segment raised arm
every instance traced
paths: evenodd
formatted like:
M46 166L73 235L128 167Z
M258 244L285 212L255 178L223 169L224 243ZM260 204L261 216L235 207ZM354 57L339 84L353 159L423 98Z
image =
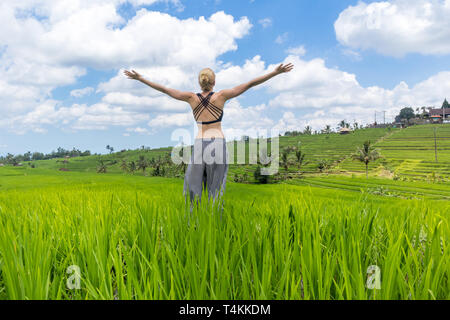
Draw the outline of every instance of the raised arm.
M144 77L135 71L130 72L127 70L125 70L124 73L130 79L138 80L139 81L149 86L154 89L166 94L175 99L187 102L192 98L193 98L194 94L190 92L185 92L174 89L168 88L164 86L154 82L144 79Z
M231 89L225 89L219 92L226 100L234 98L240 95L249 89L253 87L263 83L272 78L280 74L290 72L294 67L292 63L290 63L285 65L281 64L272 72L254 79L248 82L235 87Z

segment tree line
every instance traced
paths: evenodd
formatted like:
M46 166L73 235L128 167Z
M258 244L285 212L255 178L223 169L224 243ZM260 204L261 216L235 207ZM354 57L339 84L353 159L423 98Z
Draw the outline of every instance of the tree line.
M182 177L186 170L188 164L182 163L177 165L172 162L170 151L162 156L148 158L141 154L137 160L122 160L119 165L121 169L124 173L129 173L133 174L138 171L142 171L143 175L147 175L147 169L148 169L150 176L169 177ZM109 167L118 163L117 159L108 161L102 160L98 160L97 173L107 173ZM182 148L181 152L183 152Z
M412 107L405 107L400 110L399 114L395 117L395 121L398 122L402 122L400 121L405 120L409 121L411 119L417 118L422 119L427 115L429 114L430 110L435 109L434 107L429 107L423 106L421 107L416 107L415 109ZM440 109L445 109L450 108L450 104L448 103L447 99L445 99Z
M313 130L311 126L307 125L304 129L303 131L296 130L292 131L286 131L283 136L288 136L288 137L304 135L323 134L329 134L335 132L332 128L331 125L326 125L323 129L319 130ZM365 127L361 124L357 124L359 123L355 122L351 124L345 120L341 120L335 129L338 131L343 128L346 128L354 130L362 129Z
M77 157L90 156L91 152L88 150L84 151L84 152L78 149L74 148L71 150L67 150L61 147L58 147L57 150L50 153L45 154L40 152L33 152L33 153L29 151L23 154L19 154L15 155L9 153L5 156L0 156L0 163L16 165L19 163L23 162L39 160L47 160L57 158L62 158L67 156L72 157Z

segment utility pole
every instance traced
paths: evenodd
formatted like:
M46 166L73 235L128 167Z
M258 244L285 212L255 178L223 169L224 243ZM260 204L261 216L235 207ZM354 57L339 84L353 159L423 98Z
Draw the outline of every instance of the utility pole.
M445 109L446 109L444 105L442 107L443 112L442 117L442 124L444 124L445 116ZM446 101L446 98L445 99Z
M377 123L376 118L376 111L374 112L375 118L374 116L375 120L374 123L376 126L376 121Z
M436 127L434 127L434 133L435 149L435 160L437 164L438 161L437 152L437 148L436 133Z
M383 111L383 123L386 124L386 111Z

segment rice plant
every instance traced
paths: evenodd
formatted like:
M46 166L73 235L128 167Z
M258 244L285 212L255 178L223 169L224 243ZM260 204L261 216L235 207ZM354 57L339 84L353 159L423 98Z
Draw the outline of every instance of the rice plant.
M127 176L66 173L64 182L52 182L49 176L40 175L41 187L18 183L26 177L3 176L0 193L0 299L302 299L450 299L449 264L449 203L427 199L413 200L381 197L367 193L348 193L337 190L331 195L327 189L306 186L280 185L255 186L230 183L222 204L203 201L191 211L182 194L182 184L179 180ZM372 265L378 267L381 284L379 289L368 287L368 271ZM73 274L67 273L70 266L77 266L80 271L80 289L68 288L68 281ZM2 184L9 180L15 181L14 185Z

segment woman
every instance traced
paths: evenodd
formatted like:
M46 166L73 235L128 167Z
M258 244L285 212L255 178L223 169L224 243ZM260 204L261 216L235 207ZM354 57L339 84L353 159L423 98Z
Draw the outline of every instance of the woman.
M228 169L226 142L222 129L221 124L224 106L227 100L237 97L249 89L263 83L276 76L283 73L290 72L294 66L290 63L285 65L281 64L272 72L231 89L222 90L216 93L213 90L215 83L215 74L211 69L207 68L201 71L198 78L202 93L184 92L169 88L163 86L145 79L140 74L133 70L130 72L126 70L124 72L129 79L137 80L175 99L184 101L190 104L195 119L198 125L198 134L195 140L192 157L186 172L184 186L184 193L189 192L191 203L197 196L200 200L203 188L207 188L209 197L215 199L223 194L225 188Z

